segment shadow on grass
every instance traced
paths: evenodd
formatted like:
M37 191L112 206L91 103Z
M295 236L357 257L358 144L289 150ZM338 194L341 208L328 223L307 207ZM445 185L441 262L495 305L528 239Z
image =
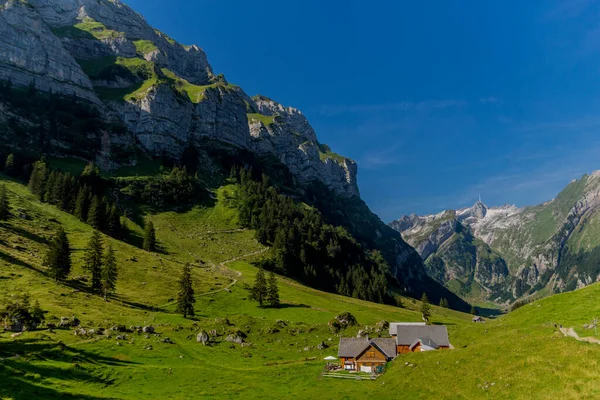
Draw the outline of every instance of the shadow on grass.
M19 259L14 257L11 255L0 251L0 260L2 260L10 264L12 264L27 268L37 272L44 273L31 265Z
M0 223L0 228L6 229L7 231L11 232L16 235L38 243L46 245L49 243L47 239L41 236L19 227L15 226L11 224L4 223Z
M106 357L86 351L75 349L60 343L30 339L2 343L0 356L7 358L0 362L0 397L18 400L41 399L77 399L92 400L109 398L77 394L71 394L62 392L54 388L43 386L46 379L51 379L54 384L58 382L59 388L63 383L99 384L105 386L113 385L115 380L108 378L103 374L93 374L94 369L87 368L85 364L91 364L98 366L114 367L131 365L136 363ZM56 365L50 363L55 361ZM38 361L43 362L42 366Z
M282 309L291 308L311 308L311 306L304 304L283 303L282 303L277 307L263 307L266 308Z

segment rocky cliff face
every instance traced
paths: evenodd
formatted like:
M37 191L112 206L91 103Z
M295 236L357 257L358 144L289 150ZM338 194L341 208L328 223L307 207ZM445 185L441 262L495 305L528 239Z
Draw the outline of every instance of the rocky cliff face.
M301 112L263 97L250 98L239 88L214 75L204 52L198 46L183 46L153 28L138 14L118 0L0 0L0 80L10 80L14 86L34 86L39 90L80 97L97 105L100 113L122 120L144 150L155 155L167 154L177 158L189 144L199 144L206 138L262 154L272 154L286 165L301 185L317 180L343 197L359 196L356 180L357 167L353 161L337 155L317 141L315 132Z
M555 292L574 289L600 280L600 268L596 268L596 249L600 249L600 239L596 234L600 225L600 172L595 172L571 183L553 200L538 206L522 208L511 206L489 208L480 202L469 208L428 216L405 216L389 225L400 232L405 240L416 248L425 260L430 275L440 282L446 284L455 279L468 284L471 270L474 281L484 289L486 298L501 302L510 301L531 295L546 287ZM450 234L449 226L463 226L471 240L457 240L458 234ZM464 290L461 294L468 297L470 290Z
M94 92L89 78L81 69L79 65L66 49L60 39L55 36L48 25L44 22L36 9L26 2L19 0L0 0L0 80L8 80L17 86L28 86L32 85L41 90L74 95L97 104L101 104Z

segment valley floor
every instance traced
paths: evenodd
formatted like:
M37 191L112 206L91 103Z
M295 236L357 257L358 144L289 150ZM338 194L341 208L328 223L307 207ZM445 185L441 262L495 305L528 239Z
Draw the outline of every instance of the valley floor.
M595 332L582 327L600 314L600 285L594 285L575 292L551 297L527 305L507 315L478 325L471 322L472 316L434 306L432 322L447 324L454 350L400 355L377 381L361 381L321 378L326 356L336 355L340 336L354 336L360 328L381 321L420 321L419 302L403 298L405 308L385 306L317 291L280 276L281 309L261 308L249 300L247 287L253 280L257 269L249 263L267 251L254 238L254 232L238 229L236 211L228 205L237 188L231 185L220 189L215 207L196 208L184 214L166 213L152 216L162 252L153 255L134 246L107 238L116 248L120 272L116 297L107 302L90 294L82 283L74 280L59 286L47 277L40 261L49 237L60 223L68 233L74 252L74 276L81 275L82 252L92 230L75 218L37 200L20 183L8 182L12 205L29 218L14 218L0 225L0 294L26 291L48 311L47 318L77 315L85 328L109 327L115 324L156 326L157 335L130 334L124 339L75 336L72 330L37 330L12 339L10 332L0 333L0 399L130 399L149 398L187 399L198 398L349 399L369 397L419 399L551 399L600 398L600 346L563 335L556 326L573 327L580 336L594 336ZM184 262L193 262L197 317L187 321L174 313L178 278ZM343 310L355 314L360 326L333 334L326 323ZM195 341L200 330L217 332L207 347ZM246 337L244 346L225 341L227 335L241 331ZM129 220L129 229L139 238L142 229ZM317 347L322 341L331 347L318 351ZM168 336L174 344L160 342Z

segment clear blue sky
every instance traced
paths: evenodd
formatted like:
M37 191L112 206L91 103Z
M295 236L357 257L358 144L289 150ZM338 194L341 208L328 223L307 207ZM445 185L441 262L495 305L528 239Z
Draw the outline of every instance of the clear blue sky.
M359 185L363 199L387 222L407 213L427 213L474 204L479 194L488 205L511 203L522 205L535 204L551 198L572 179L600 168L600 3L588 0L422 1L283 1L202 0L124 0L152 24L184 44L197 44L204 48L216 73L224 73L230 82L241 85L250 96L259 93L303 110L323 142L359 163Z

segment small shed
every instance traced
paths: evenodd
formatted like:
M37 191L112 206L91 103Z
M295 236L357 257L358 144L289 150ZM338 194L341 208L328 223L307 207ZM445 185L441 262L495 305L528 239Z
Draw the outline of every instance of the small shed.
M485 320L480 316L475 316L472 318L472 322L479 323L485 322Z

